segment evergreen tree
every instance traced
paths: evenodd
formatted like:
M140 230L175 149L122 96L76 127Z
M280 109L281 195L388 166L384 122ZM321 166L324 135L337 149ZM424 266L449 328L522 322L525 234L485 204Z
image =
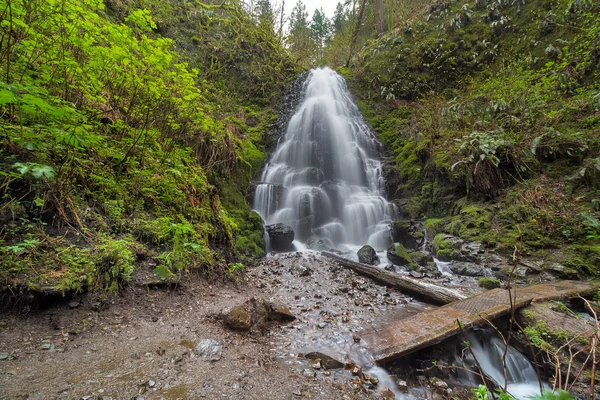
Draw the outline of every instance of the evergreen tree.
M301 0L298 0L293 9L290 16L289 22L290 29L288 37L289 49L292 54L301 62L306 63L310 61L313 44L311 40L311 32L308 19L308 13L305 6Z
M346 22L346 18L344 10L342 3L338 2L334 14L332 21L332 29L334 33L337 33L341 31L345 22Z
M311 31L311 36L314 41L319 49L322 49L325 42L329 36L331 30L330 26L330 22L324 13L322 8L315 10L310 27Z
M258 20L261 26L266 26L272 29L275 23L274 18L274 14L272 6L270 0L257 0L257 1L254 7L254 14Z

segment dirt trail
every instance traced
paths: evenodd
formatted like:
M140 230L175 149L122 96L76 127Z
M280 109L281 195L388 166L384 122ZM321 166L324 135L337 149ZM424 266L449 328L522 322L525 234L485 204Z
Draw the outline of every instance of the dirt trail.
M327 349L367 360L354 334L375 321L409 315L426 307L399 293L377 285L316 255L291 253L267 259L250 269L241 284L212 286L203 281L191 279L177 290L149 290L133 284L119 296L103 303L93 296L81 297L79 305L67 302L29 315L1 315L0 348L0 371L0 399L218 399L279 399L306 398L315 399L374 398L377 394L376 385L360 382L347 371L314 369L310 361L297 355L310 349ZM226 307L242 303L253 296L279 300L287 304L298 319L286 325L273 326L267 335L261 336L229 331L213 316ZM198 339L213 339L224 343L222 358L215 362L202 361L191 349Z

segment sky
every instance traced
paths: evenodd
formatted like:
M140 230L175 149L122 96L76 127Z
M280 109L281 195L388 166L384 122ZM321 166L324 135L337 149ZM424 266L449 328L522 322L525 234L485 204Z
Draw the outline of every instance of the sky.
M338 0L303 0L303 2L306 7L308 14L309 21L311 20L314 13L315 9L322 7L327 17L330 18L333 16ZM298 0L285 0L285 10L286 16L289 16L291 12L297 1Z

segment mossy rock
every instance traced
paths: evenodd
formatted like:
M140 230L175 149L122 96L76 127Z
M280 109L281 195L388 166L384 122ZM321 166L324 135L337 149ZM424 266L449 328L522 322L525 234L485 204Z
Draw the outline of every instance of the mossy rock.
M471 205L463 208L458 215L454 217L450 223L446 226L445 231L450 234L465 239L480 242L489 246L494 246L497 242L497 236L492 227L492 214L485 209L474 205Z
M421 252L410 252L409 256L412 262L420 266L424 267L428 265L429 263L433 263L433 258L431 255L425 254Z
M495 278L483 277L485 278L480 278L478 283L479 287L481 287L487 289L493 289L502 287L502 283L499 279Z
M447 239L444 234L439 234L434 237L433 251L437 258L442 261L451 261L453 256L455 255L455 250L453 245L451 241Z
M403 245L399 243L391 243L387 250L387 256L390 262L391 262L395 265L402 266L407 266L413 263L409 254Z
M444 233L445 227L448 223L447 219L436 218L432 218L425 221L424 227L429 237L433 236L434 238L438 233Z
M365 245L358 250L357 254L359 262L362 263L370 265L374 265L377 263L378 259L377 253L373 247L369 245Z

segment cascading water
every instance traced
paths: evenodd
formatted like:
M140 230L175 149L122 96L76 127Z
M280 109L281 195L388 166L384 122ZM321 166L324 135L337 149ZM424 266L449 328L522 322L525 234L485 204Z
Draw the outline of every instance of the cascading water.
M339 248L367 244L377 249L384 249L390 242L389 223L394 213L393 205L384 198L384 182L381 164L381 145L368 128L351 96L342 77L329 68L312 70L305 84L304 99L294 116L290 119L286 132L280 139L277 147L262 173L261 180L256 189L254 208L262 217L266 224L283 223L293 227L298 241L305 242L312 237L324 240L332 247Z
M540 395L540 387L537 374L534 368L527 358L510 345L507 350L506 349L504 342L489 330L485 330L484 338L480 338L477 334L471 333L467 335L471 348L481 367L484 373L500 385L504 384L505 378L503 364L503 356L505 351L507 351L505 361L506 369L507 391L514 397L520 400L524 400L532 396ZM475 371L477 368L471 354L468 354L464 361L468 369ZM467 379L472 382L479 380L470 373ZM543 385L544 390L550 389L548 385ZM460 365L460 360L457 359L457 364Z

